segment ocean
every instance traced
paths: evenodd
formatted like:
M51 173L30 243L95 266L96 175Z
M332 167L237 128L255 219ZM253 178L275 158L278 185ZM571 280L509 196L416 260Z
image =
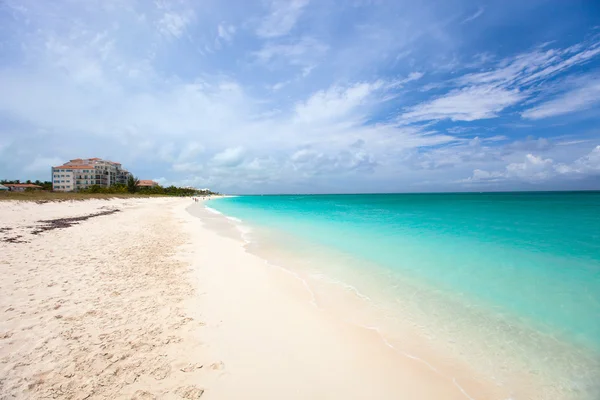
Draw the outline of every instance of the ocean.
M351 294L358 300L345 314L348 320L379 330L389 344L405 353L431 363L427 356L433 348L475 367L500 386L515 385L510 391L517 398L524 381L540 381L540 398L600 398L600 192L522 192L504 193L393 194L244 196L213 199L206 206L229 217L244 235L248 250L303 277L314 290L316 302L323 307L336 307L347 302L348 297L330 295L332 285L337 285L343 293Z

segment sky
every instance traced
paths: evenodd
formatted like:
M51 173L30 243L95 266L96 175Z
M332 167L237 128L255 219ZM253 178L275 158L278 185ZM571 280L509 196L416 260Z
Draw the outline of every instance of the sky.
M0 178L51 180L50 167L75 158L98 157L119 162L141 179L153 179L161 183L208 188L225 193L330 193L600 189L600 1L516 0L486 1L448 0L262 0L182 0L160 1L132 0L0 0Z

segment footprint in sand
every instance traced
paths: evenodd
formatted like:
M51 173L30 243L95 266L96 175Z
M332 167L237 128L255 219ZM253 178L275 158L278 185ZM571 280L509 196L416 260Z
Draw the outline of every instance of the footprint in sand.
M188 365L180 369L180 371L185 372L191 372L197 369L199 369L203 368L203 365L201 364L188 364Z
M191 400L195 400L200 399L204 392L204 389L199 388L195 386L183 386L185 387L181 387L176 390L176 394L185 399Z
M192 319L194 318L188 317L182 319L176 323L171 325L170 328L173 329L178 329L182 327L184 325L194 320Z
M10 332L0 333L0 339L7 339L12 337L13 336L13 332L12 331L8 331Z
M171 370L171 366L168 364L164 364L159 367L153 371L151 375L157 380L161 380L165 378L169 375L170 375Z
M163 344L167 344L172 343L174 344L179 343L184 340L180 337L174 336L169 336L163 340Z
M221 370L225 367L223 362L221 361L214 363L210 365L210 368L214 370Z
M155 400L156 398L156 396L149 392L141 390L139 390L135 392L132 398L132 400Z

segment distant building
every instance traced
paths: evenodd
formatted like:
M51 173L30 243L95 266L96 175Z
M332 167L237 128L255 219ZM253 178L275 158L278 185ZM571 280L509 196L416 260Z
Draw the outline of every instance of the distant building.
M138 184L136 185L139 187L155 187L159 185L157 182L150 180L139 180Z
M4 186L8 188L9 191L16 191L21 192L29 189L30 190L39 190L43 189L43 187L38 185L32 184L4 184Z
M74 159L60 166L52 167L52 176L53 190L58 191L78 191L96 185L103 187L108 187L117 184L126 184L128 178L131 174L127 170L123 169L120 163L99 159L101 158L92 158L88 159Z
M3 191L9 191L9 188L1 184L0 185L0 192Z

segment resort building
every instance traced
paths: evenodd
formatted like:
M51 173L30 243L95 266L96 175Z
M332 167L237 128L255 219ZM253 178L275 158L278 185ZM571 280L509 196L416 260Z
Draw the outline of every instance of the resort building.
M54 191L78 191L96 185L104 187L108 187L117 184L126 184L128 178L131 174L127 170L123 169L120 163L99 159L101 158L91 158L89 159L74 159L60 166L52 167L52 182Z
M39 190L43 189L43 187L38 185L32 184L7 184L9 183L3 185L8 188L9 191L17 191L21 192L27 190Z
M137 185L139 187L155 187L159 185L157 182L150 180L140 180Z

